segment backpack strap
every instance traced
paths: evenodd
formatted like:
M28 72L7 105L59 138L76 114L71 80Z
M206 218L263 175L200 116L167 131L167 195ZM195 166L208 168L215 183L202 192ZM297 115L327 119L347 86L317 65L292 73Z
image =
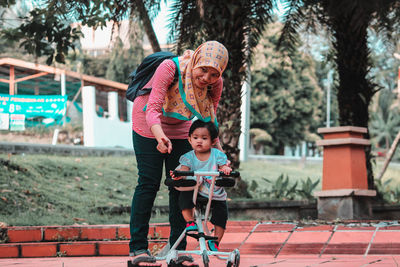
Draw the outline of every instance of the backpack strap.
M179 64L178 57L175 57L171 59L175 64L175 70L173 82L171 84L169 88L171 88L179 81L180 77Z
M179 89L181 90L183 86L181 78L181 75L179 66L179 62L178 57L175 57L171 59L175 64L175 70L174 79L172 83L171 84L170 88L178 82L179 82Z

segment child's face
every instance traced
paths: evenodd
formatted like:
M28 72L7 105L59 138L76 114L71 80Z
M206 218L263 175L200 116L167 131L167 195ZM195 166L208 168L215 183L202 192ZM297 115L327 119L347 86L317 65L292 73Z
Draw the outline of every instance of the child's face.
M198 128L194 130L194 131L189 137L189 141L194 151L199 152L206 152L210 150L213 144L213 140L211 140L211 137L209 132L207 128Z

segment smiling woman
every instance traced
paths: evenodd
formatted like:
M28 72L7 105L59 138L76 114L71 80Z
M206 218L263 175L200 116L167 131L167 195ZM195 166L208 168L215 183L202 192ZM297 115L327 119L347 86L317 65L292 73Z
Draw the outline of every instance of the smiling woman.
M151 213L155 197L160 186L163 168L165 163L167 180L171 179L169 171L174 169L178 166L180 156L192 149L187 138L192 119L196 117L203 121L216 123L216 109L221 96L223 85L221 76L228 63L228 51L220 42L210 41L199 46L196 51L186 50L182 56L165 60L160 64L151 80L143 88L152 88L151 93L139 96L134 100L132 113L133 143L139 170L139 179L132 201L130 230L131 230L130 252L135 262L138 258L149 257L147 235ZM169 243L174 244L186 226L178 205L179 192L170 186L169 191L169 205L171 230ZM177 249L186 249L186 239L178 245ZM215 147L222 151L218 138ZM178 74L178 82L174 82L176 70Z
M207 86L216 82L220 76L220 74L216 69L209 67L201 67L193 69L192 76L193 74L193 80L196 86L204 89Z

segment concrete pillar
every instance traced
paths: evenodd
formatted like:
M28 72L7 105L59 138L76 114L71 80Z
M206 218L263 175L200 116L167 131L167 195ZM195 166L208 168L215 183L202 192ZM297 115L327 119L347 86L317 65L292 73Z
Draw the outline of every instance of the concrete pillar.
M118 93L116 92L108 92L108 107L109 119L112 120L117 120L119 119L118 108Z
M96 111L95 86L84 86L82 89L82 104L83 124L84 146L94 146L95 142L95 116L97 116Z
M318 218L326 220L345 219L370 219L372 215L371 198L376 195L376 190L368 190L365 150L365 146L370 145L370 141L363 138L363 134L367 133L367 128L348 126L324 128L318 129L318 133L324 134L324 140L317 141L317 145L323 146L323 164L322 191L314 193L318 198Z

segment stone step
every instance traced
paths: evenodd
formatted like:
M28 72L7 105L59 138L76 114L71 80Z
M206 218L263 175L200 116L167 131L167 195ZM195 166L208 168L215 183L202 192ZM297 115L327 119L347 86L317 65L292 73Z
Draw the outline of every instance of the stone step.
M8 243L0 244L0 258L50 257L77 256L129 256L129 240L123 240L121 241L85 241L63 242L36 242L14 243ZM153 251L157 251L163 248L167 242L166 240L154 240L149 242L149 249Z
M21 226L2 228L3 235L3 239L8 243L38 242L75 241L85 241L108 240L128 240L130 237L129 225L75 225L70 225L66 226ZM148 237L151 239L167 239L170 231L169 224L154 224L150 225Z

